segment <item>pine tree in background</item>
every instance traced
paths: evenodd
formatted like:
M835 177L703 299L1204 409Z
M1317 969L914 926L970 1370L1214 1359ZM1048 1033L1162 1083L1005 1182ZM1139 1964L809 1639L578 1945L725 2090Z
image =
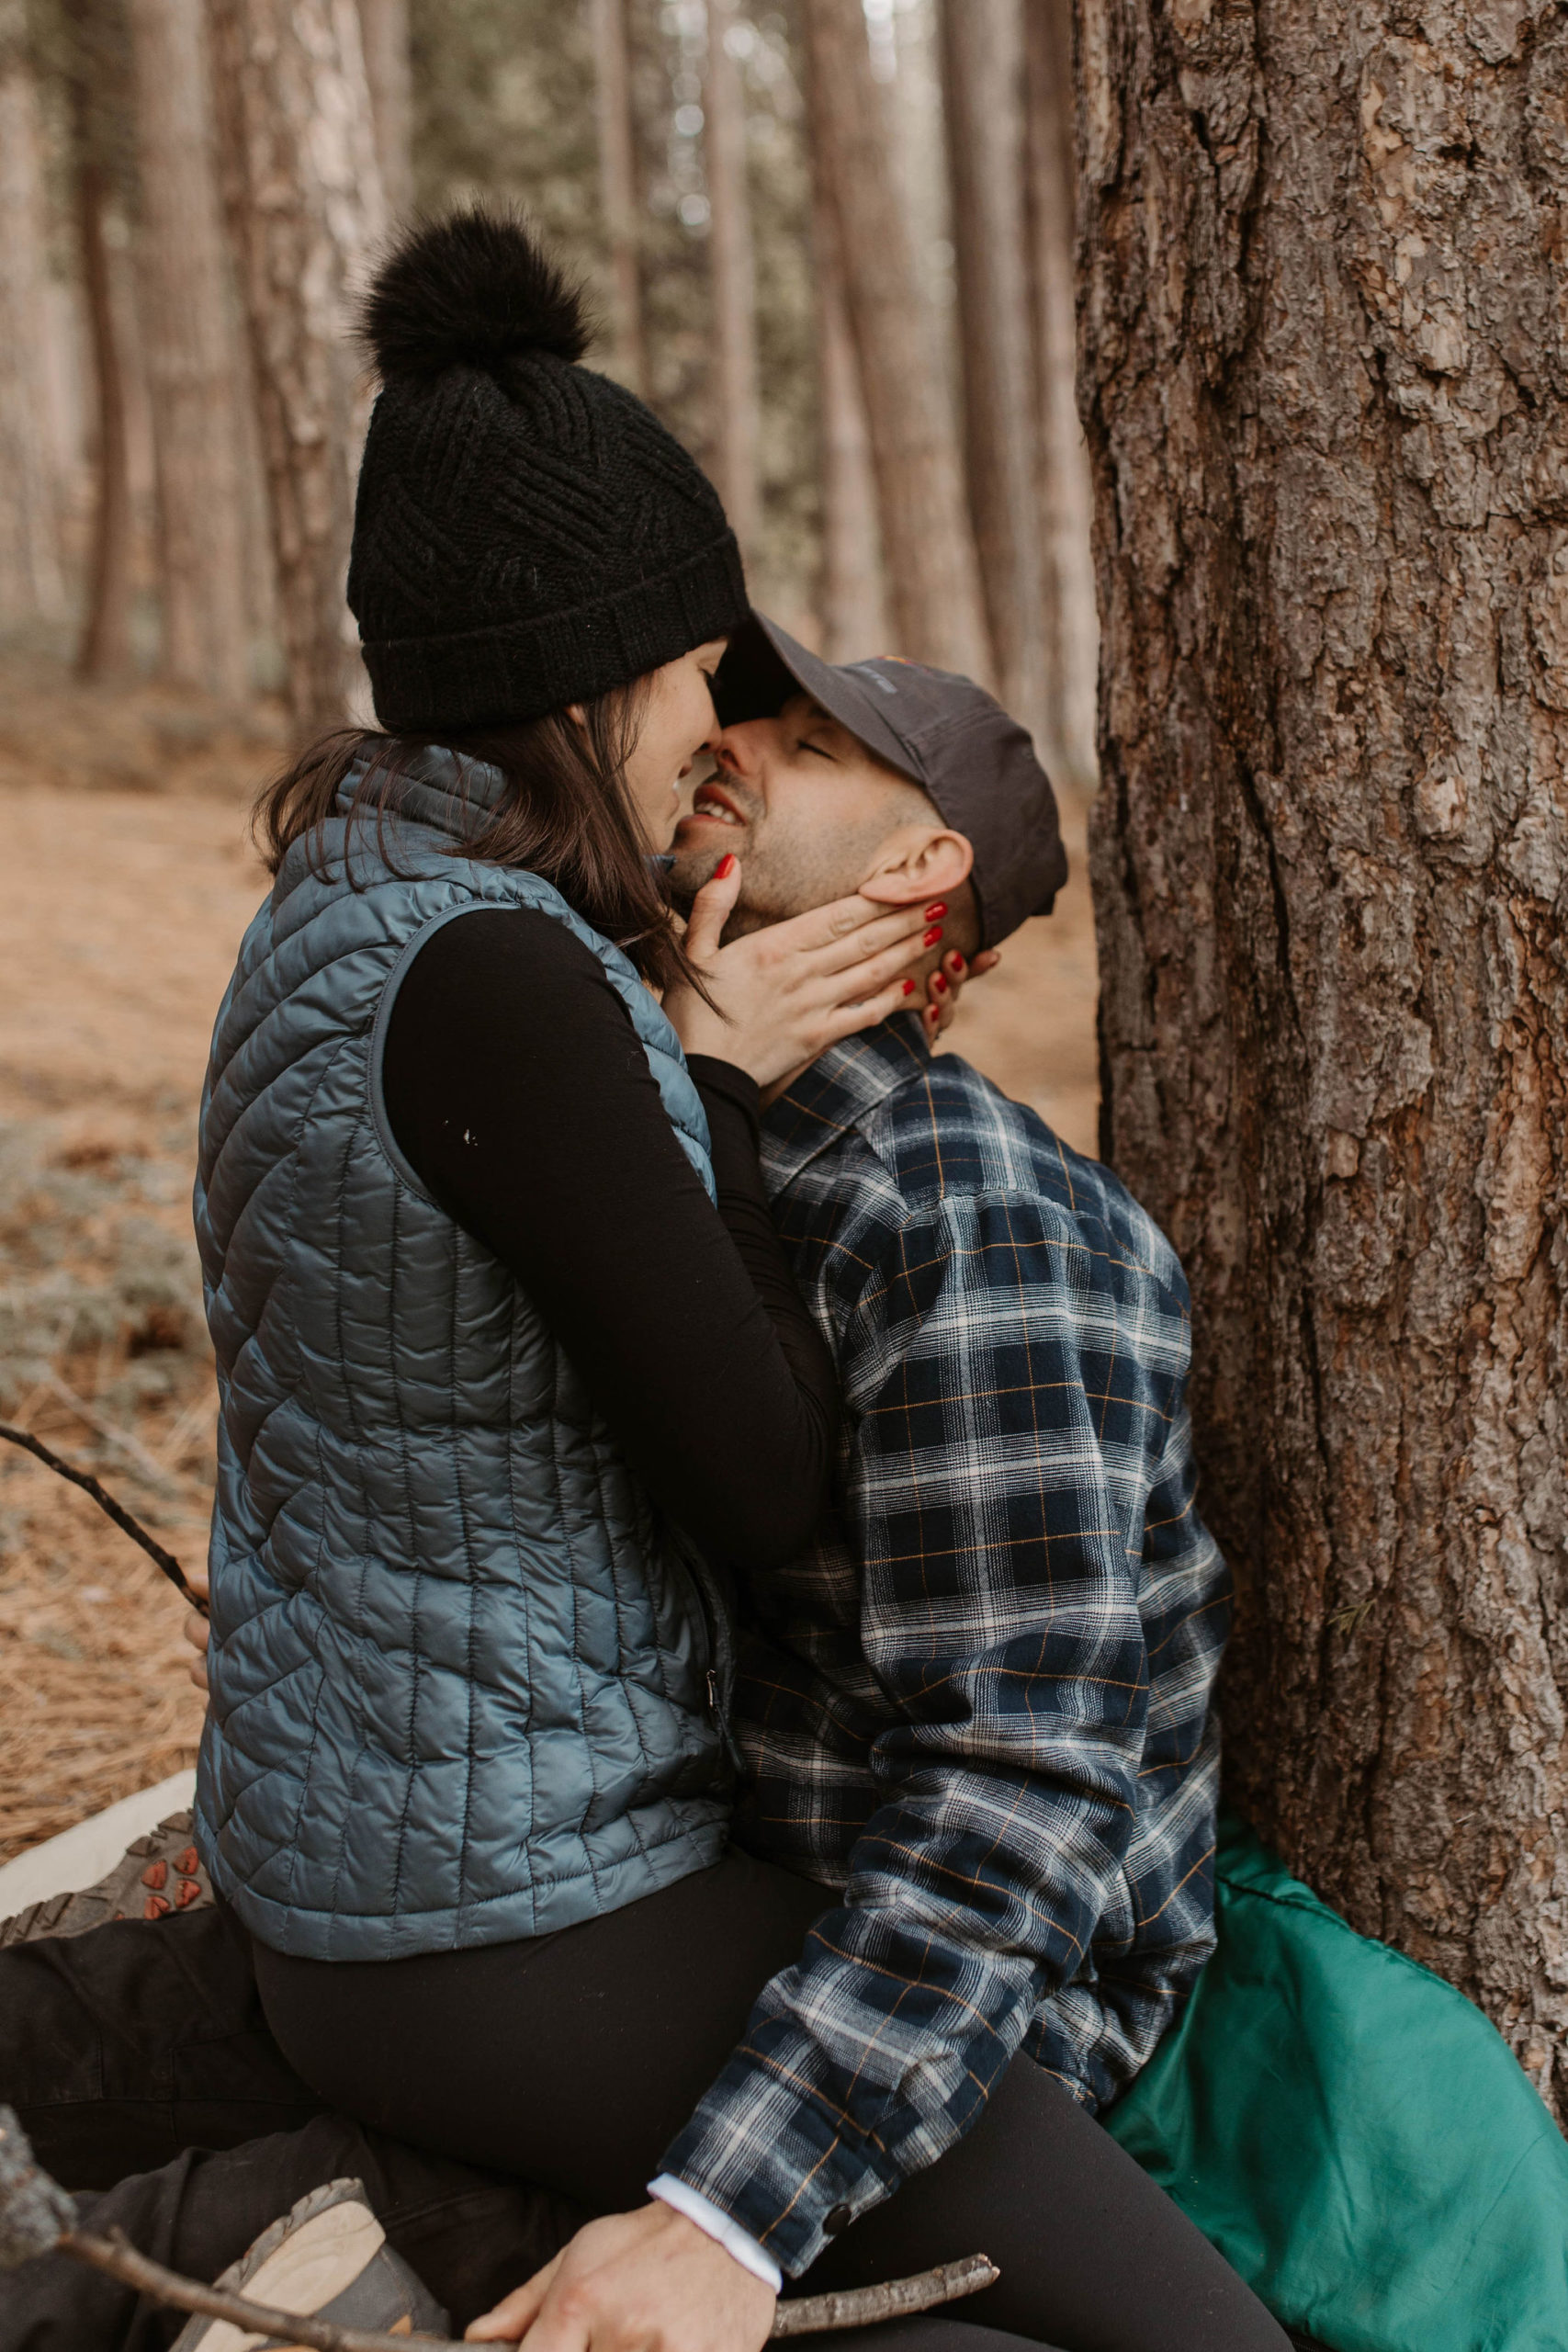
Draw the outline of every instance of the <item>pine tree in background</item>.
M744 555L755 554L760 533L761 494L756 290L748 166L745 87L739 55L742 22L733 0L707 0L705 130L710 222L715 342L712 399L715 412L715 477Z
M250 687L239 410L243 393L216 173L207 36L201 0L129 0L141 202L135 243L142 334L151 395L157 478L162 670L166 678L238 702Z
M1037 509L1036 412L1026 243L1023 35L1020 0L942 0L941 21L943 107L952 198L965 479L999 696L1043 743L1047 734L1047 675L1040 518Z
M46 344L47 230L39 107L22 0L0 0L0 628L60 618L64 605L60 540L60 498L44 367Z
M342 722L362 674L344 599L355 468L367 413L358 358L351 339L351 302L386 224L359 22L353 0L210 0L226 195L246 316L266 475L290 715L300 740Z
M94 428L94 503L84 617L75 662L78 675L91 680L120 676L130 671L132 533L128 422L128 362L118 278L130 137L122 99L130 80L126 26L117 0L62 0L59 28L66 98L72 206L91 366Z
M391 220L406 217L412 207L412 103L409 0L358 0L362 39L384 203Z
M1077 405L1075 261L1076 166L1072 88L1073 0L1023 0L1026 88L1028 240L1038 477L1037 515L1042 560L1047 709L1046 749L1058 777L1087 795L1095 787L1099 626L1089 532L1091 496L1088 456Z
M869 439L847 309L834 209L819 183L813 211L812 246L815 284L821 507L821 557L818 604L824 655L840 663L875 653L889 642Z
M592 46L596 67L601 198L612 303L614 368L618 379L640 395L646 381L639 257L639 217L635 133L631 109L630 71L626 0L589 0Z
M870 433L891 617L898 651L988 682L994 673L958 456L905 206L900 200L885 89L873 75L861 0L802 0L808 48L813 162L822 172L838 226L851 323Z

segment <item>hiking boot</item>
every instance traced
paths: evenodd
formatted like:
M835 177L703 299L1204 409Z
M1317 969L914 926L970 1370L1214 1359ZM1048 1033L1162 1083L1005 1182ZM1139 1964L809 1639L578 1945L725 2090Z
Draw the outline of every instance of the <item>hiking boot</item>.
M157 1919L185 1910L212 1905L211 1887L192 1839L192 1814L187 1810L173 1815L130 1846L121 1860L92 1888L48 1897L0 1923L0 1949L44 1938L77 1936L110 1920L130 1917Z
M389 2245L358 2179L338 2179L309 2193L257 2239L242 2259L220 2274L217 2287L272 2309L327 2320L345 2328L400 2335L449 2335L449 2319L406 2263ZM234 2346L237 2334L230 2323L194 2314L171 2347L173 2352L198 2352L209 2344Z

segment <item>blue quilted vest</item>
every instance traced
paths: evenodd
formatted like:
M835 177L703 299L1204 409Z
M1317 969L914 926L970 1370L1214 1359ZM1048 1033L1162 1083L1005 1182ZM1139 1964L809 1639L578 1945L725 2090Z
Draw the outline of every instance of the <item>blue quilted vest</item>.
M211 1536L211 1702L198 1770L196 1835L216 1885L263 1942L296 1955L363 1960L527 1937L616 1908L716 1860L727 1835L718 1733L705 1705L709 1656L704 1612L679 1541L661 1522L540 1315L506 1269L430 1199L394 1143L380 1094L381 1046L399 980L433 929L479 905L544 910L593 950L626 1005L682 1143L712 1193L705 1118L673 1030L628 961L539 877L454 854L500 784L494 771L429 752L395 829L331 819L316 854L296 842L246 936L216 1027L203 1101L195 1215L220 1387L219 1472Z

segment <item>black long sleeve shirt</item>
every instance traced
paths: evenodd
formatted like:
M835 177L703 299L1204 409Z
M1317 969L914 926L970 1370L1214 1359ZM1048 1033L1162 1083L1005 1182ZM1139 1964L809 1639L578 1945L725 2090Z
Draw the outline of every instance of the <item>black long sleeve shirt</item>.
M689 1064L709 1117L717 1216L670 1123L642 1046L597 957L547 914L485 908L445 924L414 956L389 1020L382 1080L392 1133L426 1187L454 1218L507 1265L553 1329L650 1496L711 1553L744 1566L780 1566L808 1542L826 1495L840 1411L834 1365L793 1283L761 1183L756 1084L735 1066L697 1056Z

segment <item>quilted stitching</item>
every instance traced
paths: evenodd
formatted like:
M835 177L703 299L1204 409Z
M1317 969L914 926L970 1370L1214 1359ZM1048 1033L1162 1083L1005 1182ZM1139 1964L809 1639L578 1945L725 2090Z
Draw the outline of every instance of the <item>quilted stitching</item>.
M683 1147L712 1193L705 1120L671 1027L628 961L537 876L463 860L447 832L404 823L381 856L368 824L349 843L342 817L329 824L318 871L298 843L249 931L217 1022L204 1096L196 1220L220 1390L220 1474L212 1532L213 1697L198 1773L196 1838L216 1886L266 1943L313 1957L380 1957L540 1933L626 1902L717 1858L726 1830L716 1741L704 1709L705 1636L662 1558L656 1516L552 1335L507 1271L400 1174L380 1140L372 1101L376 1012L399 962L431 925L470 904L518 905L548 912L593 950L626 1008Z

